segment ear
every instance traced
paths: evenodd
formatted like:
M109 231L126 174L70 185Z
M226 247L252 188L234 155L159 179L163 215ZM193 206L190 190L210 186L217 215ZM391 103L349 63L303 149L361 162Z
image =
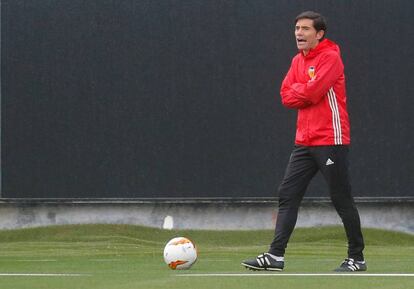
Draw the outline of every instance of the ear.
M319 40L324 36L325 32L324 30L319 30L316 35L316 38Z

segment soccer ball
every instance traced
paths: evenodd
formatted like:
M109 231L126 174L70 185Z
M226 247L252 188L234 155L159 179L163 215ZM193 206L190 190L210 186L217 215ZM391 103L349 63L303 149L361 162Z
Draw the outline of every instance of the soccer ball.
M164 261L171 269L175 270L188 269L194 264L197 259L197 251L195 246L193 242L188 239L184 237L177 237L170 240L166 245L164 249Z

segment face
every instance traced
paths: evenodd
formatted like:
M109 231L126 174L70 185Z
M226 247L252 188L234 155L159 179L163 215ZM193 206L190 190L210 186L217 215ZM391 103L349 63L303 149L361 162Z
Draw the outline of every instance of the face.
M295 26L295 33L296 41L298 49L303 51L305 55L309 52L309 50L314 48L318 45L319 41L324 35L323 29L317 32L313 25L313 19L299 19Z

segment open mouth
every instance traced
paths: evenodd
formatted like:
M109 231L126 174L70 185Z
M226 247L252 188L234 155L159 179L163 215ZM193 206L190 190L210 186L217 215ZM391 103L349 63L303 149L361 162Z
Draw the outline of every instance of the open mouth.
M297 39L297 42L300 43L304 43L307 41L304 39Z

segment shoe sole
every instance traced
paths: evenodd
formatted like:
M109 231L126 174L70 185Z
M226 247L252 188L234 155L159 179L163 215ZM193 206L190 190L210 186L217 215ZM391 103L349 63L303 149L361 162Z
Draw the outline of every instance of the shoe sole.
M256 271L281 271L284 269L276 268L266 268L256 267L245 263L241 263L241 265L242 265L248 269Z
M356 270L352 270L348 268L339 267L333 270L335 272L342 272L346 273L349 272L347 273L358 272L362 272L367 271L367 266L365 266L361 267L363 266L360 267Z

